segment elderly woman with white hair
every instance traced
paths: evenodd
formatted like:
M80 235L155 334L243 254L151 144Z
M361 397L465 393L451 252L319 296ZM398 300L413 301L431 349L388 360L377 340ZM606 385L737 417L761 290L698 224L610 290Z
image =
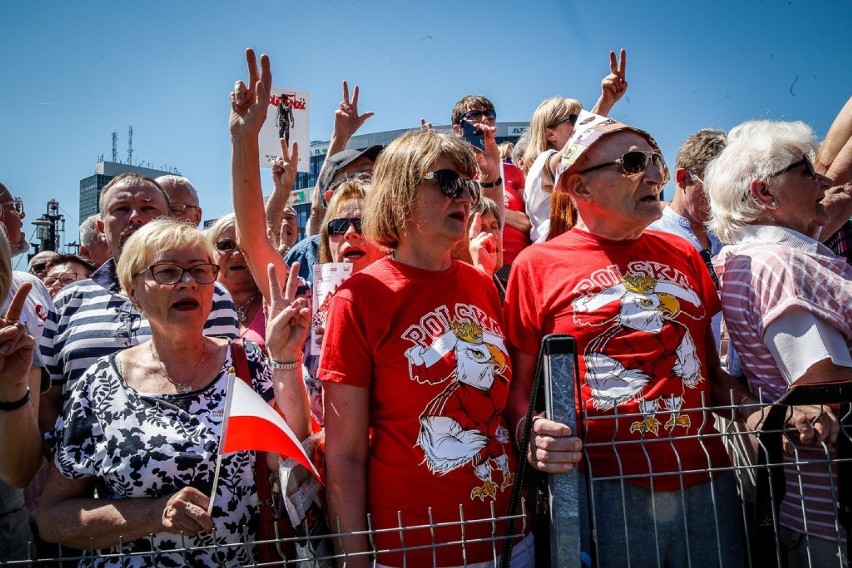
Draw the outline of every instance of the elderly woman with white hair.
M723 313L734 345L741 358L752 395L740 401L749 428L758 429L765 414L759 403L777 401L792 384L852 380L852 267L818 242L821 229L830 216L821 202L832 181L814 170L813 159L818 146L813 131L803 123L760 120L743 123L730 131L727 147L705 172L704 183L712 207L711 227L726 245L714 261L721 284ZM838 549L848 555L835 514L831 486L837 482L836 473L826 469L824 441L830 450L837 433L836 422L827 407L796 407L789 421L801 425L815 417L814 432L801 428L799 439L793 440L799 465L797 470L787 467L787 493L780 510L780 536L792 566L817 565L838 565ZM807 476L804 492L799 481Z

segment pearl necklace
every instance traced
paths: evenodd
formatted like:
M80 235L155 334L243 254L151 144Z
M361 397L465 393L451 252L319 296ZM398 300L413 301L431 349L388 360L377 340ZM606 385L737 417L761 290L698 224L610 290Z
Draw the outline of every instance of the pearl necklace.
M257 292L249 298L243 305L235 309L236 314L239 324L245 322L247 318L246 310L254 301L258 296L259 292Z
M159 364L162 370L162 374L176 389L181 394L186 394L192 391L192 385L197 378L201 366L205 358L207 350L207 341L205 338L202 343L202 352L201 357L195 367L192 375L190 379L187 383L183 383L173 380L168 373L165 365L154 350L153 341L150 342L150 349L153 360Z

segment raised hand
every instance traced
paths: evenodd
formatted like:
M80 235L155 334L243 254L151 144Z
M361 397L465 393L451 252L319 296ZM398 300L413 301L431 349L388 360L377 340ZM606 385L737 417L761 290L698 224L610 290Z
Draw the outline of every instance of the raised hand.
M343 81L343 90L342 101L335 113L334 124L334 131L336 136L341 136L347 139L351 138L363 124L368 119L374 115L373 111L368 111L362 114L358 114L359 87L356 84L350 100L349 88L347 81Z
M303 344L310 325L310 311L304 298L297 297L299 263L294 263L290 267L286 282L281 287L275 266L271 262L268 266L268 278L271 297L266 328L266 339L269 356L276 361L295 361L301 357Z
M614 52L610 51L610 73L604 77L601 83L601 96L594 110L597 114L607 115L616 102L621 99L627 90L628 84L626 80L626 50L621 49L618 59Z
M275 191L287 192L288 198L296 180L298 162L299 158L297 141L293 143L292 154L289 150L286 139L280 138L281 151L281 155L272 162L272 174Z
M493 234L481 231L481 213L474 213L471 222L469 230L469 250L473 264L477 268L485 272L488 276L492 276L496 270L498 259L498 248L496 240Z
M500 156L499 149L496 143L496 127L490 126L484 123L473 123L484 135L484 148L482 152L476 152L476 156L481 175L480 182L494 182L500 175Z
M15 400L19 399L27 384L29 370L31 369L33 353L35 343L33 337L28 334L26 326L19 322L24 305L32 284L24 282L16 292L5 315L0 320L0 400Z
M229 121L229 126L232 136L241 135L257 136L265 120L268 109L270 93L272 85L272 77L269 57L265 54L260 57L260 71L258 71L257 59L254 51L250 48L245 51L249 75L247 84L240 81L235 82L234 89L230 94L231 110Z

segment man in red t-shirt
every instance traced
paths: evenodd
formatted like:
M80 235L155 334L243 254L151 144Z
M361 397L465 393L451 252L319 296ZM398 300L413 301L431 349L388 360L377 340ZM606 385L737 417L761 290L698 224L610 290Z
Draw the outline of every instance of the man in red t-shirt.
M629 551L630 558L653 558L664 565L741 565L742 557L740 511L732 473L712 474L730 463L706 408L714 396L729 403L731 387L745 391L721 369L710 329L711 318L720 308L715 288L697 251L685 241L644 229L661 215L660 194L669 174L656 143L647 133L608 118L583 111L580 115L560 168L554 191L565 191L577 206L577 223L572 230L548 242L524 250L516 260L510 278L505 307L505 322L513 370L507 414L517 433L523 430L541 338L550 333L570 333L577 342L581 395L577 403L584 430L574 434L567 426L539 417L533 423L528 459L534 467L552 473L570 471L584 456L584 479L593 494L594 549L599 566L621 565ZM585 545L591 547L589 526L584 526Z

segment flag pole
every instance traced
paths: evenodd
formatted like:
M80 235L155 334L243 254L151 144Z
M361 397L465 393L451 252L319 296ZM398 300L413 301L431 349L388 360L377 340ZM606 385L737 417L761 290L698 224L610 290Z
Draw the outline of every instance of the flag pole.
M208 516L212 517L212 513L217 492L220 475L222 456L223 454L222 449L224 445L224 440L227 430L227 424L230 413L230 409L233 391L233 387L235 376L235 369L232 365L228 371L226 398L225 418L224 418L218 451L213 481L208 510Z

